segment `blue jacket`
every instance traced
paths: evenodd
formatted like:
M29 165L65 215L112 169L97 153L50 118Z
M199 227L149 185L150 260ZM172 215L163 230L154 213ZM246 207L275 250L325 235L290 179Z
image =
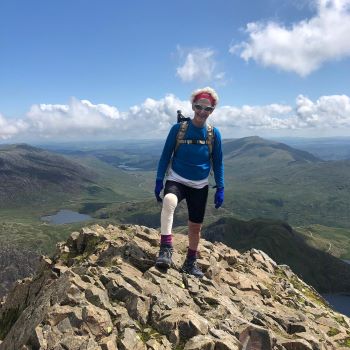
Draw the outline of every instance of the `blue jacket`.
M207 145L189 144L180 144L175 154L173 155L176 144L176 137L180 127L180 124L175 124L172 127L167 137L158 166L157 179L163 180L170 161L173 154L172 167L172 168L176 173L185 178L191 180L202 180L208 177L210 172L211 164L209 156L209 149ZM224 170L222 158L221 136L219 130L213 127L214 141L212 153L214 177L217 187L224 187ZM184 139L202 140L206 140L207 133L206 126L199 128L193 125L192 121L189 121L189 124Z

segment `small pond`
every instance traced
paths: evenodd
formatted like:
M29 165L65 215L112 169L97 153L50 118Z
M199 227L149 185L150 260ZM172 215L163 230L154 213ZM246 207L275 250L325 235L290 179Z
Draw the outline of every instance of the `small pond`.
M41 217L41 220L44 221L48 222L52 224L65 224L70 223L81 222L86 221L92 219L92 217L88 215L84 214L82 214L70 210L62 209L53 215L45 216Z

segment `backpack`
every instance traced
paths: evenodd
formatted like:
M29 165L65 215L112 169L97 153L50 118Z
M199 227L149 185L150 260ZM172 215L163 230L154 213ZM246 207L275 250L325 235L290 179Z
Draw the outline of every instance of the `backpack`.
M177 114L177 123L180 123L186 121L190 121L191 119L191 118L183 116L180 109L179 111L178 109Z
M213 126L209 124L207 124L207 135L206 140L198 140L184 139L189 123L186 121L180 123L180 127L176 137L176 146L175 144L174 155L181 143L182 144L198 144L202 145L204 144L208 145L209 151L209 157L211 164L211 169L213 169L213 162L212 157L213 143L214 137Z

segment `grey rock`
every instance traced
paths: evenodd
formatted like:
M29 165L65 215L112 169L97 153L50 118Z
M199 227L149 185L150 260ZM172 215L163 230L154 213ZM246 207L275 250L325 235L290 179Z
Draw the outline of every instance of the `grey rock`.
M294 340L290 340L282 343L283 346L288 350L313 350L313 348L306 340L302 339L296 339Z
M142 341L140 337L136 332L135 330L130 328L126 328L122 337L119 339L118 344L118 349L125 350L147 350L146 346Z
M113 334L100 340L99 344L101 349L102 350L118 350L117 343L117 338L116 334Z
M270 331L261 327L254 325L250 325L245 330L239 334L239 340L246 349L263 350L272 350L273 342L272 337Z
M278 265L263 252L255 249L242 254L222 244L201 241L201 254L199 262L207 274L201 279L179 273L189 241L185 235L174 235L174 266L165 273L153 267L158 251L159 235L157 231L140 226L126 225L102 227L94 225L71 234L66 243L60 243L56 254L51 260L44 258L37 275L17 282L6 298L0 302L0 333L3 339L0 343L0 350L38 349L47 350L109 350L122 349L169 350L179 346L189 350L227 350L339 350L348 337L349 318L335 313L317 292L295 275L289 267Z
M199 335L194 337L193 337L188 341L187 341L185 345L184 350L215 350L215 343L214 339L210 336L206 335Z

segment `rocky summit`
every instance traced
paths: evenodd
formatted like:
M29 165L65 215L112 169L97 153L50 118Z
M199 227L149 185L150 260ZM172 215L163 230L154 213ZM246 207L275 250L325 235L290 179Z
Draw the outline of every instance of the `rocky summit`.
M220 243L201 242L199 264L205 272L205 278L199 279L178 272L185 257L187 246L187 236L175 234L174 266L167 271L160 271L154 267L159 245L159 232L143 226L126 225L102 227L95 225L72 233L67 242L58 244L56 253L52 258L42 257L40 267L35 276L18 281L12 290L2 302L0 312L0 350L117 350L164 350L168 349L205 350L344 350L350 348L350 319L332 310L319 294L295 275L287 265L278 265L262 251L252 249L242 254Z

